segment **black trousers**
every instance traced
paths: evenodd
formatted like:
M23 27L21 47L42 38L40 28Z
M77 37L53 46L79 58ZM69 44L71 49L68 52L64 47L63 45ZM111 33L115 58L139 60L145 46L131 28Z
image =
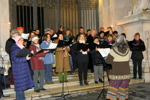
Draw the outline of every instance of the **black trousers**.
M0 76L0 99L3 95L2 86L2 80L3 76Z
M133 63L133 75L135 79L137 76L137 66L138 68L138 74L139 78L142 78L142 59L132 59Z
M83 63L78 63L78 68L79 68L78 72L79 78L80 83L82 83L83 78L81 77L84 77L84 83L88 82L87 81L87 75L88 67L88 63L86 62L81 62Z

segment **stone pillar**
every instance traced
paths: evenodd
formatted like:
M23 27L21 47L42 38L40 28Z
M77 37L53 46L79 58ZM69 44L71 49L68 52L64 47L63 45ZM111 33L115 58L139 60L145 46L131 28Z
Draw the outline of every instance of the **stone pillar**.
M118 25L122 26L127 36L127 40L129 40L129 41L134 39L134 34L138 32L140 33L141 37L141 38L145 43L146 47L146 51L142 53L144 53L143 67L144 73L143 79L144 77L145 81L146 82L150 82L150 59L148 55L150 55L150 29L149 24L150 26L150 12L146 11L145 12L135 15L130 16L118 21L117 24Z
M10 29L9 14L9 0L0 0L0 13L1 11L0 20L0 45L3 49L5 47L5 43L8 38L9 38L10 34Z
M5 75L9 74L8 73L8 70L10 66L9 60L9 56L8 55L5 51L5 45L6 41L10 36L10 23L12 22L9 22L9 0L0 0L0 13L1 11L0 20L0 55L3 57L6 71L5 70ZM2 62L1 60L2 60L0 56L0 66Z

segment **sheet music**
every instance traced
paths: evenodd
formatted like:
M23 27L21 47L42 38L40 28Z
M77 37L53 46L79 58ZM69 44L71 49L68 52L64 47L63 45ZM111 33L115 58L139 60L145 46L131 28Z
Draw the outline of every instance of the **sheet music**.
M50 43L49 47L46 49L56 49L56 48L58 44L54 43Z
M57 34L53 34L55 35L51 38L56 38L57 36Z
M98 50L102 56L103 57L107 57L110 52L110 48L106 48L102 49L98 49Z
M22 33L21 36L23 39L28 39L29 35L29 33L25 34L26 33Z

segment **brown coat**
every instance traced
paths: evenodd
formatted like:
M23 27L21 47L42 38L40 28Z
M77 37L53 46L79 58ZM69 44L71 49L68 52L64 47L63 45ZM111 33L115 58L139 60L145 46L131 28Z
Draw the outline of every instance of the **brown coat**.
M63 65L64 65L64 72L70 71L71 69L70 69L70 64L69 64L69 56L66 56L66 55L68 55L68 51L70 51L70 49L68 48L65 51L63 51L62 47L58 47L56 48L56 53L55 56L56 56L56 72L63 72ZM54 42L56 43L58 43L59 40L55 40ZM64 56L65 55L65 56Z

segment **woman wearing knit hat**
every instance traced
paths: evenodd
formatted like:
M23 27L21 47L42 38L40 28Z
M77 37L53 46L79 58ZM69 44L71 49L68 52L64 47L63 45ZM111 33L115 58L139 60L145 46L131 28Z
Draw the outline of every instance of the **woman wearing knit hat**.
M40 90L45 91L43 90L47 90L43 88L44 83L45 69L44 65L43 58L45 55L45 53L50 52L48 51L38 52L42 50L41 49L38 41L40 39L36 36L32 38L32 41L30 46L29 49L33 55L30 61L31 61L31 64L34 75L33 74L34 86L34 91L36 92L40 92ZM40 77L40 82L38 87L38 85L38 77Z
M31 57L25 56L27 57L16 57L16 56L21 50L22 49L24 48L23 44L24 40L21 36L17 36L15 39L15 43L16 42L11 48L11 52L12 68L14 80L14 84L16 93L16 100L25 100L25 96L24 91L28 89L33 87L33 82L30 74L29 67L27 61L28 59L29 61Z

